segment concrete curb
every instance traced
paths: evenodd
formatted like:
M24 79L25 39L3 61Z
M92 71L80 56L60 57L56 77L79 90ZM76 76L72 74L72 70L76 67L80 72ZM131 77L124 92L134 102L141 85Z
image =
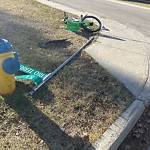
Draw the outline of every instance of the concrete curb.
M137 121L141 116L143 113L145 109L145 107L142 101L138 100L135 100L122 114L105 132L104 133L95 143L90 149L91 150L116 150L127 135L133 127Z
M93 145L90 149L91 150L117 150L117 149L121 143L122 142L133 127L137 121L141 116L143 113L145 109L145 106L143 102L139 100L134 100L134 101L121 115L104 133ZM35 0L37 1L44 4L61 10L67 12L78 15L79 16L82 14L88 13L86 12L81 12L79 11L68 7L60 4L45 0ZM94 15L90 13L89 13L87 14Z

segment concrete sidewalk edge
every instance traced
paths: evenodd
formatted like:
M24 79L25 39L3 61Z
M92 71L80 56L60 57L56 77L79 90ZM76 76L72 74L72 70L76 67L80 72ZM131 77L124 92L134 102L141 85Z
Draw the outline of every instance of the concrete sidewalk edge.
M91 150L117 150L117 149L122 142L138 120L141 116L143 113L145 109L144 103L143 102L139 100L135 100L121 115L104 133L103 134L95 143L90 149Z
M117 150L117 149L121 143L125 138L130 131L141 116L143 113L145 109L144 103L142 101L138 100L134 100L131 104L121 115L104 133L93 145L89 150ZM36 1L44 4L61 10L67 12L80 16L81 14L85 14L85 12L82 12L57 3L46 0L36 0ZM88 13L88 14L93 15L93 14Z

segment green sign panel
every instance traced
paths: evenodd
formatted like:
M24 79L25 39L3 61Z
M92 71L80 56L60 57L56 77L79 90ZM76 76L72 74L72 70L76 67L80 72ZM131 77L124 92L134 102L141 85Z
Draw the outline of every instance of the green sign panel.
M46 74L45 73L38 70L32 68L23 64L20 64L20 69L19 70L29 75L23 75L15 76L16 79L24 79L33 81L34 83L38 85L39 84L43 81L43 79Z
M21 64L20 67L20 71L24 72L28 74L34 75L39 77L42 78L46 75L45 73L32 68L23 64Z

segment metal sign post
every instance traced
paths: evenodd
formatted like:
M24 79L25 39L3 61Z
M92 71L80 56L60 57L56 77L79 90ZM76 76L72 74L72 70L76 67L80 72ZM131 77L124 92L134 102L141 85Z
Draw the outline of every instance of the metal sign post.
M49 80L61 69L67 64L78 54L85 48L86 48L86 46L90 44L94 39L94 37L91 37L82 47L71 56L63 63L57 68L52 72L48 74L47 74L43 77L43 81L38 85L33 88L29 93L31 95L35 92Z

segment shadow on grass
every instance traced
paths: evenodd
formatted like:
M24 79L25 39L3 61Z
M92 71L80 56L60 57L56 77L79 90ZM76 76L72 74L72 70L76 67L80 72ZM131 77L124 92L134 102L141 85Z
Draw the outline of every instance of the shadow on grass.
M41 43L43 42L39 42L38 45L40 48L45 48L45 49L49 47L54 46L57 48L57 47L62 48L66 48L71 44L73 44L69 41L67 41L67 39L62 40L62 41L58 39L58 41L56 40L57 41L53 40L55 41L51 40L46 40L48 41Z
M85 146L90 145L88 142L89 141L84 141L82 138L78 137L72 137L68 136L65 132L63 132L57 124L49 118L40 110L35 106L31 100L32 99L31 97L26 95L25 93L25 89L26 91L30 90L30 87L20 82L18 82L16 91L10 96L5 96L5 101L15 112L19 114L22 119L28 124L29 128L33 130L47 145L49 149L54 150L79 150L84 149ZM53 102L52 101L54 98L51 92L48 94L52 96L49 98L49 102ZM39 91L42 92L42 91L43 90ZM45 93L46 94L49 92Z
M60 29L56 29L53 27L54 30L50 29L51 24L47 24L41 23L38 25L36 24L40 23L36 20L31 20L31 18L25 18L21 16L14 15L4 11L0 11L0 26L2 26L1 31L1 36L9 41L12 45L16 51L20 53L20 62L42 71L47 72L53 71L56 67L66 60L69 56L71 56L73 52L71 51L75 49L75 43L73 43L69 40L57 43L52 43L48 44L46 48L42 48L38 47L38 44L42 42L48 42L48 40L61 39L67 38L75 41L77 39L72 38L72 35L68 33L68 36L66 37L67 32L63 31ZM88 39L94 34L89 33L85 31L81 32L80 31L75 34L77 34L82 38L84 37ZM76 47L82 46L82 44L78 42ZM63 33L58 33L58 31ZM46 35L43 34L45 33Z

